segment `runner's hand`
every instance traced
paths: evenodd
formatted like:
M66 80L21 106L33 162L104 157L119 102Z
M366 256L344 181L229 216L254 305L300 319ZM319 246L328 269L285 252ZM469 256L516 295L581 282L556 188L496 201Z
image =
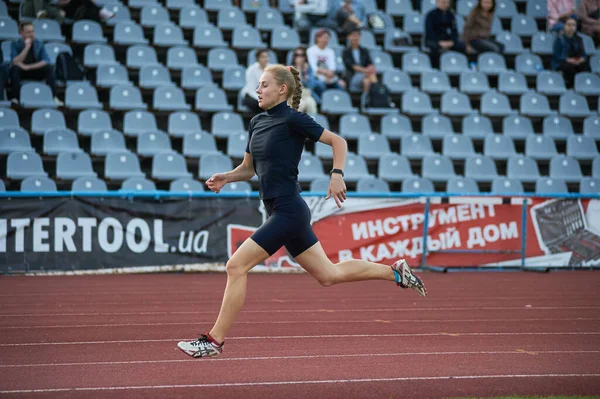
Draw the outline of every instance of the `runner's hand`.
M326 199L333 197L338 207L341 208L342 204L346 198L346 186L341 175L342 174L334 173L331 178Z
M210 177L206 182L206 184L210 190L216 193L219 193L222 188L227 182L225 175L223 173L219 173Z

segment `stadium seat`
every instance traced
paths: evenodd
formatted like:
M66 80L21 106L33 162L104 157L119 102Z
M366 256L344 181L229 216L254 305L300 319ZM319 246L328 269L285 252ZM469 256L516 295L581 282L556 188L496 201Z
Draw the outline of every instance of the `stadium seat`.
M388 15L395 16L404 16L413 12L412 2L408 0L385 0L385 11Z
M596 157L592 162L592 176L598 178L600 178L600 157Z
M104 106L98 100L98 94L94 86L92 86L87 82L77 83L73 82L66 87L65 102L66 107L75 110L92 109L96 108L100 109Z
M234 110L232 106L228 104L225 92L220 88L213 86L207 86L209 87L204 87L197 90L195 96L195 109L204 112L212 113L222 111L229 111Z
M205 25L209 23L208 16L205 10L199 6L195 4L182 8L179 13L179 25L183 28L194 28L197 26Z
M553 114L553 112L550 108L548 98L544 95L533 91L529 91L521 96L520 101L520 113L527 116L534 117L545 117L549 115Z
M235 66L239 64L237 55L235 51L231 49L227 48L214 48L209 51L207 56L208 60L207 64L208 68L214 71L222 71L230 67Z
M0 154L9 154L12 152L32 152L36 151L32 147L30 137L27 131L19 127L0 127Z
M537 23L533 17L521 14L513 14L511 20L510 24L512 33L516 34L523 37L530 37L534 34L538 32Z
M285 24L284 19L282 13L278 10L273 8L267 7L262 7L256 12L255 23L255 27L262 31L269 31L269 32L278 27L283 27Z
M453 129L451 120L447 117L443 115L435 114L431 114L424 117L421 121L421 133L433 139L441 139L448 135L454 134L454 129Z
M114 26L122 21L132 21L130 10L127 6L115 1L114 4L110 4L106 3L105 5L110 11L114 13L114 16L105 22L109 26Z
M321 111L325 114L339 115L354 112L358 112L358 109L352 106L352 102L350 96L346 91L338 89L328 89L323 92L322 97Z
M549 71L542 71L537 75L536 80L536 88L538 92L547 95L558 95L566 91L566 88L564 80L561 74L557 72Z
M522 53L517 55L515 59L515 68L516 72L520 73L526 76L534 76L540 73L544 68L541 58L537 55L529 53Z
M203 25L201 26L197 26L194 28L193 41L193 46L197 48L208 49L219 47L227 47L228 43L223 40L223 36L221 31L219 28L209 25Z
M515 139L525 139L529 136L534 134L533 125L531 119L518 115L512 115L504 118L502 122L503 134Z
M403 115L396 115L390 114L382 117L380 122L381 126L381 134L391 139L396 139L400 138L405 135L409 135L413 133L412 125L410 119Z
M143 178L145 176L141 169L140 163L137 155L129 152L125 152L121 153L108 153L105 159L105 164L104 175L107 179L120 181L121 180L125 180L131 178Z
M179 154L174 152L172 153L155 154L152 160L152 170L151 175L153 179L160 180L173 180L179 178L189 178L193 175L188 172L185 158Z
M483 115L487 115L491 116L502 117L515 113L511 108L510 103L506 95L493 90L482 95L481 100L481 106L480 110Z
M159 131L149 132L141 133L137 138L137 154L143 157L152 157L155 155L162 153L172 153L173 151L170 137L166 133Z
M503 56L499 54L490 52L486 52L478 55L478 59L477 63L479 71L487 75L499 75L507 70L506 66L506 62Z
M4 108L0 107L0 125L4 128L21 128L20 121L19 117L17 112L9 108Z
M321 160L317 156L307 153L303 153L300 161L298 167L298 180L301 182L310 182L314 180L314 179L326 177Z
M111 118L107 112L99 110L92 109L90 110L84 110L78 114L77 130L80 135L90 136L99 131L111 131L113 128Z
M505 71L499 74L498 81L498 91L505 94L510 95L521 95L529 91L526 79L524 75L518 72L510 71ZM539 74L543 74L546 72L542 72Z
M66 129L66 122L65 118L64 113L54 109L38 109L33 112L31 120L31 133L43 135L46 131L54 129Z
M57 188L56 183L51 179L47 177L43 176L32 176L26 178L21 182L20 187L20 192L33 193L56 192Z
M221 190L220 193L242 193L247 194L251 192L252 190L250 183L246 181L238 181L240 182L235 182L226 184Z
M587 177L582 179L580 183L579 193L582 194L590 194L597 195L600 191L600 178L597 178Z
M543 119L543 135L556 139L566 140L566 138L574 134L574 132L571 120L565 117L556 115L552 115L547 117ZM585 133L585 127L584 130Z
M228 156L221 154L207 154L200 157L199 174L198 176L203 179L207 179L216 173L220 173L227 172L233 169L233 165L231 160Z
M175 9L180 10L194 5L195 4L194 0L167 0L166 3L166 7L170 10Z
M79 177L96 177L96 173L93 171L92 164L90 157L86 152L62 152L57 156L56 167L56 175L58 179L67 180L73 180Z
M401 137L401 149L400 154L405 156L409 159L420 159L428 155L432 155L434 153L431 141L429 137L417 134L413 134Z
M464 72L469 71L469 65L468 60L465 54L460 53L452 51L447 51L442 54L440 59L440 63L441 71L449 75L460 75Z
M408 12L404 17L404 31L412 35L424 35L424 16L417 12Z
M56 65L56 60L59 54L63 52L73 55L72 49L70 45L63 43L46 43L44 46L50 60L50 65ZM10 51L8 55L10 58ZM4 53L4 48L3 51Z
M89 20L82 20L76 21L73 25L72 37L73 42L78 43L90 44L97 43L106 43L107 41L103 34L102 26L97 22Z
M458 91L452 90L444 93L441 98L441 107L442 113L447 114L453 116L465 116L471 114L475 112L471 106L469 97L465 94Z
M369 134L367 135L361 135L358 139L358 155L362 156L368 160L377 160L383 154L391 152L390 146L388 141L386 137L379 134Z
M194 67L199 66L196 53L192 48L183 46L175 46L167 50L167 67L172 70L182 70L188 67Z
M216 142L214 136L205 132L197 132L188 134L183 137L183 154L189 157L196 157L201 156L205 154L210 154L221 153L217 148Z
M374 66L378 73L384 73L387 71L395 69L394 63L391 55L381 50L374 49L369 50L370 56Z
M188 66L183 68L181 72L181 87L185 89L189 89L191 90L200 88L209 85L215 85L212 74L208 68L202 65L195 66Z
M490 182L498 176L496 166L494 162L491 158L484 156L478 155L474 156L466 159L465 164L465 177L471 178L478 182Z
M286 26L282 27L278 27L273 29L271 33L271 43L270 48L274 50L293 50L301 45L300 38L298 32Z
M571 157L577 160L584 161L592 161L596 156L600 155L597 148L595 139L591 137L579 135L574 135L567 138L566 155Z
M147 105L142 100L142 96L140 90L134 86L122 85L117 85L110 88L109 103L110 109L120 111L147 109Z
M20 98L20 105L25 108L33 109L40 108L57 108L57 104L53 98L52 92L49 86L43 83L35 82L29 82L21 85Z
M373 177L368 171L367 164L365 160L362 156L354 154L349 153L347 156L346 163L344 171L345 175L343 179L349 182L356 182L362 178Z
M476 1L472 0L458 0L457 3L457 10L456 10L458 15L465 17L469 15L471 11L477 3Z
M595 138L596 140L600 139L600 116L596 115L591 115L584 120L583 129L583 135L589 137Z
M217 26L222 30L233 30L238 27L247 26L246 16L239 8L231 6L233 7L222 8L218 10L217 19Z
M168 120L168 133L173 136L181 137L194 133L202 131L201 123L199 118L197 114L191 112L181 111L170 113Z
M461 177L453 177L448 180L446 187L446 191L450 193L458 193L463 194L478 193L480 192L479 188L477 184L473 179Z
M171 86L163 86L155 89L153 95L153 107L155 110L166 111L191 111L191 106L186 103L186 99L183 90L177 87Z
M424 72L431 70L431 63L430 58L426 54L419 52L409 52L402 55L402 70L409 74L414 75L419 75Z
M460 74L460 81L459 83L460 91L467 94L476 94L480 95L490 90L489 82L487 77L488 76L480 72L474 71L465 71Z
M571 118L584 118L590 115L591 113L586 97L580 94L578 94L572 91L567 91L560 96L559 105L559 110L560 114L564 115Z
M120 191L127 192L149 192L156 191L156 186L154 182L150 180L143 178L135 177L125 179L122 183Z
M595 54L590 57L590 63L591 71L594 73L600 73L600 52L599 54Z
M405 91L413 89L412 83L407 73L398 69L394 69L392 70L388 70L383 73L382 84L387 87L388 91L392 94L396 94L405 92Z
M557 155L550 160L550 177L555 178L563 179L568 182L578 182L583 177L582 175L581 168L577 160L572 157L564 155Z
M421 75L420 84L421 82L421 90L424 92L434 94L440 94L445 92L451 89L450 81L448 77L445 73L435 70L430 71L424 71Z
M170 19L168 10L160 5L155 3L155 4L143 6L141 10L140 17L140 22L143 27L153 27L161 25L170 23Z
M546 135L530 135L526 138L525 147L525 154L529 157L536 160L549 160L554 156L558 155L556 146L554 140L550 137Z
M389 182L400 182L408 178L414 177L408 158L404 156L394 153L387 153L380 156L378 164L378 177Z
M115 25L113 35L113 43L120 45L129 45L148 44L148 40L144 38L143 28L132 21L120 21Z
M510 18L518 13L516 5L513 0L499 0L496 4L495 13L497 17L502 18Z
M525 51L522 41L521 37L515 33L504 31L497 35L495 39L500 43L504 45L504 54L510 55L514 55L519 54Z
M432 106L430 97L425 93L418 90L412 90L402 93L402 112L406 114L413 115L424 115L432 113L434 110Z
M600 95L600 78L597 74L586 72L581 72L576 75L575 80L575 91L583 95L590 96L595 96Z
M30 176L40 177L43 176L48 176L44 169L40 156L34 152L13 152L9 154L7 159L6 176L11 179L20 180Z
M110 153L122 153L128 151L125 143L125 139L123 134L117 131L111 130L107 131L99 131L92 134L91 143L91 154L97 156L105 156Z
M250 14L254 14L255 13L262 8L268 7L270 3L266 0L242 0L241 4L242 8L243 11Z
M507 164L507 172L506 176L509 178L521 181L522 182L534 182L541 177L539 171L536 161L526 156L522 155L514 155L509 158Z
M43 138L43 152L48 155L57 155L62 152L82 152L76 133L69 129L53 129L45 132Z
M513 139L506 135L487 135L484 139L484 155L492 159L497 160L506 160L512 156L516 155L516 151Z
M524 193L523 185L519 180L506 178L507 177L498 177L492 180L491 191L492 193L503 194L520 194Z
M137 111L133 110L125 113L123 120L123 131L125 135L132 136L138 136L143 133L148 132L153 132L158 130L157 124L155 116L151 113L146 111Z
M404 53L409 51L413 51L416 49L413 44L411 36L407 33L399 29L393 29L389 28L388 30L384 32L384 48L388 53L395 54L399 54Z
M184 38L182 29L178 26L174 24L162 24L154 27L153 32L153 42L154 46L159 47L186 46L190 43Z
M356 188L356 192L361 193L386 193L390 192L390 188L387 182L379 178L373 177L369 177L365 178L362 178L357 181Z
M18 29L18 26L16 21L9 17L0 17L0 40L15 40L20 37Z
M546 20L548 12L547 7L547 2L544 0L528 0L526 3L526 16L535 19Z
M73 180L71 187L71 191L76 192L106 192L108 191L106 183L102 180L96 177L80 177Z
M426 178L434 182L444 182L452 178L456 177L452 161L444 155L432 154L423 157L422 164L422 177Z
M535 54L542 55L551 55L553 52L553 45L555 37L551 33L543 32L536 32L532 37L531 47L531 51Z
M233 158L242 158L245 156L245 152L248 142L248 134L244 132L238 133L230 135L227 140L227 149L226 154Z
M49 42L53 41L58 42L64 42L65 38L62 34L60 25L57 20L49 19L37 19L32 21L33 23L36 38L43 42Z
M404 193L424 193L428 194L436 192L435 191L433 184L429 179L418 177L411 177L413 178L408 178L402 181L402 185L401 190Z
M494 130L491 121L488 117L480 115L470 115L463 118L462 123L462 131L465 136L476 139L483 139L486 135L490 134L494 134Z
M355 113L349 113L341 116L339 122L339 133L345 138L353 139L357 139L363 135L369 135L373 133L369 119L364 115L359 114Z
M539 195L548 194L567 194L568 190L567 186L564 180L557 178L550 178L544 177L537 180L535 188L535 193Z
M192 178L178 178L170 182L169 189L170 192L203 192L205 191L204 186L201 182Z
M109 88L118 85L130 85L129 74L126 67L116 63L114 64L100 65L96 70L96 86L104 88Z
M456 134L452 135L448 135L443 138L442 145L442 154L453 160L463 160L467 158L475 155L473 144L471 138L463 134Z
M239 65L235 65L225 69L223 72L222 81L222 85L223 89L236 92L242 89L246 84L245 68Z
M156 51L154 48L146 45L132 45L134 46L129 46L126 52L126 64L128 68L139 69L144 66L153 65L158 65L158 59Z

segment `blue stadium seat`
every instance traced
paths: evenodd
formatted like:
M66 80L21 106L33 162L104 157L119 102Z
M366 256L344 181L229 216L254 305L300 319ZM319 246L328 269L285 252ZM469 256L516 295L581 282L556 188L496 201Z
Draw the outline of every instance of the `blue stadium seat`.
M169 186L169 192L189 192L193 193L198 192L205 192L204 186L202 183L192 178L177 178L179 179L172 180Z
M381 120L381 134L391 139L396 139L400 138L405 135L409 135L413 133L412 125L410 119L403 115L396 115L390 114L382 117Z
M577 160L588 161L592 161L596 156L600 155L596 146L596 140L591 137L579 135L574 135L567 138L566 155L571 157Z
M391 152L390 146L388 141L386 137L382 135L378 134L371 134L367 135L361 135L358 139L358 155L362 156L368 160L377 160L383 154Z
M156 3L151 5L146 5L142 7L140 17L140 22L143 27L153 27L161 25L170 23L170 19L168 10L159 4Z
M564 180L559 178L550 178L544 177L537 180L535 189L535 193L539 195L548 194L568 194L568 189Z
M512 0L500 0L496 2L496 6L495 13L497 17L502 18L510 18L518 13L517 8L515 2Z
M166 3L166 7L171 10L171 9L175 9L180 10L194 5L195 4L194 0L167 0Z
M242 133L238 133L230 135L227 140L227 149L226 154L233 158L243 158L245 155L245 151L248 143L248 139L249 135L243 131Z
M97 156L105 156L110 153L122 153L128 151L125 142L124 134L114 130L110 130L108 131L100 131L93 133L91 140L91 154Z
M57 104L53 98L52 92L49 86L43 83L37 82L29 82L21 85L20 100L20 105L25 108L33 109L42 108L57 108Z
M431 63L430 58L426 54L419 52L407 52L402 55L402 70L409 74L413 75L419 75L424 72L431 70Z
M135 45L128 47L126 54L126 64L128 68L139 69L144 66L150 65L154 65L158 64L158 59L156 51L154 48L146 45Z
M447 117L443 115L437 114L431 114L424 117L421 121L421 133L433 139L441 139L448 135L454 134L454 129L453 129L451 120Z
M507 166L507 177L509 178L518 180L522 182L534 182L538 180L541 176L540 175L538 166L535 160L523 155L514 155L508 159Z
M8 155L6 167L6 176L10 179L20 180L32 176L37 177L48 176L44 169L41 158L36 152L13 152Z
M441 71L449 75L460 75L464 72L469 71L469 67L468 60L465 54L460 53L452 51L446 51L441 55L440 61Z
M430 138L419 134L413 134L401 137L401 149L400 154L405 156L409 159L421 159L426 156L434 153L432 145Z
M65 52L71 55L73 55L71 46L65 43L46 43L44 46L50 60L50 65L56 65L56 59L61 52ZM10 51L7 55L10 57ZM4 47L2 51L4 52Z
M399 29L392 29L390 28L384 32L384 48L388 53L395 54L403 53L416 50L416 47L414 47L411 36L407 33Z
M189 134L196 133L202 131L202 128L200 120L197 114L190 112L182 111L171 113L168 118L168 133L173 136L183 137Z
M17 112L9 108L4 108L0 107L0 125L4 128L21 128L20 121L19 117Z
M218 47L227 47L228 43L223 40L223 36L221 31L219 28L209 25L203 25L194 27L193 42L194 47L208 49Z
M106 43L107 41L103 34L102 26L97 22L89 20L81 20L77 21L73 24L73 28L72 34L73 42L78 43L90 44L97 43Z
M159 131L149 132L141 133L137 138L137 154L143 157L152 157L158 154L167 152L172 153L173 151L170 137L166 133Z
M298 180L301 182L310 182L316 179L326 177L321 160L317 156L307 153L303 153L300 162L298 166Z
M479 188L477 184L473 179L461 177L454 177L449 179L446 186L446 191L450 193L458 193L463 194L478 193L480 192Z
M424 71L421 75L420 84L421 82L421 90L429 94L440 94L445 92L451 89L450 81L448 77L445 73L435 70L430 71Z
M106 192L108 191L106 183L102 180L96 177L80 177L72 181L71 191L76 192Z
M183 46L176 46L170 48L167 52L167 67L172 70L181 70L189 67L199 66L196 53L192 48Z
M349 182L356 182L363 178L373 177L368 171L367 165L365 160L362 156L350 153L347 156L345 168L344 170L345 174L344 179Z
M547 7L547 2L544 0L528 0L526 3L526 15L531 18L536 19L546 20L548 12Z
M75 110L79 110L96 108L100 109L104 106L98 101L98 94L94 86L86 82L77 83L73 82L66 87L65 102L66 107Z
M186 46L190 43L184 38L182 29L178 26L174 24L163 24L154 27L153 32L153 42L154 46L159 47Z
M179 154L174 152L172 153L164 153L155 155L152 160L152 168L151 175L153 179L160 180L172 180L180 178L191 178L192 174L188 172L185 158Z
M443 138L442 145L442 154L453 160L463 160L467 158L475 155L473 144L471 138L463 134L456 134L452 135L448 135Z
M584 118L588 116L592 113L590 110L589 105L585 96L576 93L572 91L567 91L560 96L559 105L559 110L560 114L564 115L571 118Z
M478 59L477 63L478 67L478 70L487 75L499 75L507 70L505 58L501 55L496 53L489 52L485 52L478 55Z
M520 194L524 193L523 185L519 180L506 178L507 177L498 177L492 180L491 192L499 194Z
M483 154L495 160L504 160L508 159L512 156L516 155L516 151L514 143L512 139L506 135L493 135L487 135L484 140L484 149Z
M467 94L482 94L490 90L489 82L487 77L488 76L480 72L474 71L465 71L460 74L460 84L459 82L460 91Z
M595 138L596 140L600 139L600 116L596 115L591 115L584 120L583 127L583 135L589 137Z
M204 112L212 113L222 111L232 111L233 107L228 104L225 92L220 88L213 86L207 86L209 87L204 87L197 90L195 96L195 109Z
M485 156L477 155L466 159L465 164L465 177L471 178L478 182L490 182L498 176L496 166L494 162L491 158Z
M581 72L576 75L575 80L575 91L583 95L590 96L595 96L600 95L600 78L597 74L586 72Z
M163 86L174 86L169 70L165 67L159 64L155 65L144 66L140 69L139 74L139 87L149 89L151 89Z
M406 157L395 153L387 153L380 156L378 164L378 177L389 182L400 182L408 178L415 177L411 169L409 161Z
M107 112L99 110L92 109L90 110L84 110L78 114L77 130L80 135L90 136L97 132L106 131L111 131L113 128L111 118Z
M553 114L553 112L550 108L548 98L544 95L533 91L529 91L521 96L520 101L520 113L527 116L534 117L545 117L549 115Z
M404 31L412 35L424 35L424 23L425 17L418 12L408 12L404 17Z
M198 5L194 4L181 9L179 15L179 25L183 28L194 28L198 26L209 24L208 16L205 10Z
M496 116L506 116L515 112L511 109L510 103L507 97L503 94L493 90L484 94L481 98L481 113L485 115Z
M188 134L183 137L183 154L189 157L196 157L201 156L205 154L210 154L221 153L217 148L215 137L212 135L202 131L197 132ZM232 134L233 137L236 134Z
M223 89L236 92L242 89L246 84L245 68L240 65L235 66L231 66L230 68L226 68L223 72L222 81L222 85Z
M412 83L407 73L401 70L397 69L388 70L383 73L382 84L387 87L388 91L392 94L396 94L405 92L405 91L413 89Z
M130 11L128 7L124 5L119 2L115 2L114 4L105 3L105 5L110 11L114 13L113 17L105 22L109 26L113 26L117 24L122 21L130 21L132 20Z
M127 68L119 64L109 64L107 65L100 65L96 70L96 86L105 88L109 88L118 85L127 85L131 84Z
M20 185L20 192L35 193L56 192L57 188L56 183L51 179L47 177L41 176L32 177L28 177L23 180Z
M96 174L93 170L91 159L87 153L83 152L62 152L57 156L56 167L56 175L58 179L67 180L73 180L80 177L96 177Z
M241 27L247 25L245 14L237 7L229 7L225 8L218 9L217 20L217 26L222 30L233 30L238 27Z
M242 117L238 114L233 112L217 112L212 116L211 121L211 132L215 137L219 137L226 138L232 134L241 133L246 131Z
M53 41L60 42L64 42L65 38L62 34L60 25L57 20L49 19L37 19L32 21L34 26L35 34L37 39L43 42L49 42Z
M148 44L148 40L144 38L143 28L132 21L120 21L114 26L113 41L114 43L120 45L129 45Z
M465 94L458 91L452 90L453 91L448 91L443 94L441 100L441 107L442 113L454 116L465 116L471 114L475 112L471 106L469 97Z
M401 190L404 193L434 193L435 191L433 184L429 179L418 177L414 177L412 178L408 178L402 181L402 185Z
M384 180L374 177L370 177L368 178L362 178L357 181L356 192L361 193L384 193L391 192L388 183Z
M587 177L582 179L580 183L580 187L579 192L581 194L598 194L600 191L600 178L597 178Z
M531 135L526 138L525 147L525 154L529 157L536 160L549 160L554 156L558 155L557 149L554 141L551 137L544 135Z
M402 112L411 115L424 115L432 113L434 110L432 106L430 97L425 93L421 92L417 90L412 90L402 93Z
M150 180L143 178L138 178L132 177L134 178L129 178L123 181L120 191L127 192L151 192L156 191L156 186L154 182Z
M27 131L19 127L0 127L0 154L9 154L12 152L35 152L31 145L30 137Z
M525 51L521 37L515 33L505 31L496 35L496 41L504 45L504 53L510 55L520 54Z
M187 104L186 101L185 95L182 89L172 86L163 86L155 89L153 95L153 107L155 110L166 111L191 111L191 105Z
M274 28L271 33L271 43L270 48L274 50L292 50L296 48L301 44L299 35L297 31L290 28L286 26L282 27Z
M531 49L532 52L539 55L551 55L553 52L553 45L555 37L551 33L543 32L537 32L532 36Z
M536 88L538 92L547 95L558 95L566 91L566 88L564 80L561 74L557 72L551 71L542 71L537 75L536 80Z
M33 112L31 120L31 132L35 134L39 134L43 135L46 131L54 129L62 129L66 128L66 121L64 113L54 109L38 109Z
M550 178L556 178L563 179L568 182L576 182L580 181L583 176L582 173L581 168L577 160L572 157L565 155L558 155L552 158L550 162Z
M530 37L534 34L538 32L537 23L533 17L521 14L513 14L511 20L511 31L516 34L523 37Z
M142 96L140 90L134 86L124 85L117 85L110 88L109 103L110 109L120 111L147 109L147 105L142 100Z
M19 34L17 22L9 17L0 17L0 40L15 40L19 38Z
M413 13L412 1L407 0L385 0L385 11L388 15L395 16L404 16Z
M358 112L358 109L352 106L352 102L350 96L347 91L336 89L329 89L322 93L322 98L321 111L325 114L339 115L354 112Z
M543 121L543 134L554 139L559 139L566 140L566 138L574 134L573 126L572 125L571 120L565 117L556 115L552 115L547 117Z
M534 76L540 73L544 68L541 58L537 55L529 53L522 53L517 55L515 59L515 66L516 72L520 73L526 76Z
M55 129L46 131L43 137L43 152L48 155L57 155L62 152L81 152L81 150L76 133L69 129Z
M125 113L123 120L123 131L126 135L131 136L138 136L143 133L148 132L154 132L158 130L156 119L153 113L148 112L139 110L133 110Z
M262 31L271 31L276 28L285 26L284 19L282 13L278 10L273 8L267 7L262 7L257 11L255 21L255 27Z
M369 51L372 62L378 73L384 73L387 71L395 69L394 63L391 55L384 51L376 49L371 49Z
M203 179L207 179L216 173L220 173L227 172L233 169L233 165L231 159L227 155L219 154L207 154L201 156L200 160L199 171L199 177Z
M202 65L195 66L188 66L183 68L181 72L181 87L185 89L197 89L209 85L215 85L211 71L206 67Z
M235 182L226 184L221 190L220 192L223 193L244 193L249 194L252 190L250 183L246 181L238 181L240 182Z
M529 91L526 79L524 75L518 72L510 71L505 71L500 74L498 80L498 90L502 93L509 95L521 95ZM541 72L540 75L545 73L547 72Z
M262 41L260 32L255 28L251 26L243 26L233 29L231 47L237 49L246 50L266 47L266 44Z
M462 121L462 131L465 136L476 139L483 139L486 135L490 134L494 134L494 130L492 126L491 120L485 116L475 114L464 117Z
M342 136L346 138L354 139L358 139L361 135L369 135L373 133L369 119L365 116L360 114L352 113L341 115L339 122L339 131Z
M511 115L504 118L502 122L503 134L511 137L517 139L525 139L529 136L534 134L533 125L531 119L523 116L517 115Z
M143 178L145 176L141 169L140 163L137 155L130 152L124 152L122 153L110 153L106 155L104 174L105 178L118 181L133 178Z
M207 60L208 58L207 64L208 68L214 71L222 71L230 67L235 66L239 64L237 55L235 51L231 49L227 48L213 48L208 51Z
M456 177L452 161L444 155L432 154L423 157L422 164L422 177L426 178L434 182L444 182Z

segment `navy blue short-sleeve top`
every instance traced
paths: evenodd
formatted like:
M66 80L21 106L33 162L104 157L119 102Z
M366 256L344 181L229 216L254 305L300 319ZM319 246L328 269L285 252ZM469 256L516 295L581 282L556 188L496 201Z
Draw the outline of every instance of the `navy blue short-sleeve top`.
M317 142L325 129L306 113L301 113L293 109L284 101L269 110L254 117L251 121L249 127L249 136L246 151L252 155L254 168L259 180L260 194L260 199L270 199L278 197L295 195L302 192L298 180L298 167L306 139Z

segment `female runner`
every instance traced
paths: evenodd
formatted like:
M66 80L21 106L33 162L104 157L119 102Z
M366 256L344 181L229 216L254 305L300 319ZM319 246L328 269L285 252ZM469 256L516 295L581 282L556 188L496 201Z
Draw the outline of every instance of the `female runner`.
M256 172L259 179L260 195L269 216L266 222L248 239L242 244L227 263L227 282L219 315L212 329L195 341L179 342L178 347L189 355L197 358L217 356L223 351L224 340L245 301L248 271L284 246L299 264L323 286L362 280L383 280L394 281L403 288L411 288L423 296L427 295L421 279L414 274L404 260L399 260L391 266L353 259L334 264L328 258L312 229L310 209L299 194L301 190L297 179L299 163L306 139L317 141L332 146L334 159L327 199L332 196L339 208L347 196L342 170L345 164L347 149L346 140L317 124L309 115L297 111L302 95L302 87L298 71L292 66L272 65L266 68L260 79L257 90L259 106L266 111L254 117L249 124L249 138L243 162L230 172L216 174L207 180L207 186L217 194L226 183L250 180ZM287 105L290 98L292 106Z

